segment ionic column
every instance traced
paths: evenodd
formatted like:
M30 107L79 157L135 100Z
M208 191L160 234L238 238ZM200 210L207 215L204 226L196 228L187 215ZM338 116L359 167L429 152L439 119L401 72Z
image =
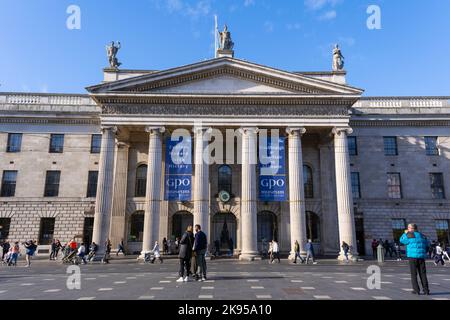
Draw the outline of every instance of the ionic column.
M257 242L257 216L256 173L257 153L256 155L257 136L258 128L243 128L239 130L242 135L242 164L241 177L242 181L241 194L241 226L242 248L240 258L242 260L254 260L257 255L258 257Z
M336 186L337 196L338 218L339 237L340 241L339 245L340 249L340 254L338 259L342 260L345 259L342 247L342 242L345 241L350 247L349 258L356 259L358 255L355 229L351 183L350 166L348 147L347 135L352 133L352 128L334 128L332 132L334 136L335 167L336 173Z
M147 252L152 250L155 241L158 240L159 234L159 224L160 206L162 201L161 196L162 161L162 135L165 131L165 127L146 127L145 131L149 133L148 167L147 172L146 196L143 237L143 246L141 256L142 256Z
M306 240L306 227L305 204L303 170L302 147L302 143L301 139L306 130L305 128L287 128L288 138L289 177L289 194L290 216L291 252L289 258L294 260L295 256L294 244L296 240L299 242L300 250L300 254L306 254L305 248Z
M194 189L193 199L194 203L194 225L200 224L203 232L209 237L209 164L203 158L204 151L207 150L208 144L207 134L211 132L211 128L193 128L195 143L195 166ZM210 242L211 239L207 238ZM206 151L205 154L209 154Z
M101 258L105 252L105 243L109 237L113 195L114 177L115 144L115 135L117 131L117 127L103 127L102 130L101 153L100 152L99 170L95 208L94 225L92 241L98 245L97 258Z

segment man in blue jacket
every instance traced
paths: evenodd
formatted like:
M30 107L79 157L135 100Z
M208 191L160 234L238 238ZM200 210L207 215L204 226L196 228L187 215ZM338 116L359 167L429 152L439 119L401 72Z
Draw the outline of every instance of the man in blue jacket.
M196 226L195 224L195 233L196 231L193 250L194 249L196 255L196 259L197 265L200 269L200 274L197 280L204 281L206 281L206 268L207 270L205 256L207 249L207 237L205 233L201 230L201 226L197 224ZM195 274L196 272L198 270L195 270Z
M412 294L420 294L420 290L417 278L417 274L419 275L421 282L424 294L429 295L430 294L426 272L426 267L425 260L427 257L429 243L427 239L423 234L419 232L416 224L409 224L407 229L400 239L400 242L406 246L406 253L409 261L413 290Z

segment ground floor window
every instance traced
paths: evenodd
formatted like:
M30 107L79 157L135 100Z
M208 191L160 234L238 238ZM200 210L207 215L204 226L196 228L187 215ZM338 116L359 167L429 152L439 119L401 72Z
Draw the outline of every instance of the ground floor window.
M10 225L11 219L9 218L0 218L0 241L2 242L6 240L8 238L9 234Z
M181 237L186 230L188 226L193 226L193 215L189 212L185 211L181 211L174 214L172 218L172 231L171 236L172 240L176 240L174 239L179 238L181 239Z
M236 247L237 230L237 226L236 217L231 213L216 213L213 218L213 234L211 240L211 244L214 244L214 248L218 243L221 250L228 251L232 243L234 250Z
M404 219L392 219L392 223L393 237L394 242L399 242L400 237L403 235L406 228L406 220Z
M307 239L311 239L313 243L314 242L320 242L320 219L318 215L313 212L306 211L306 227Z
M129 231L128 241L131 242L141 242L143 241L144 219L144 211L137 211L130 216L129 223L129 227L130 233Z
M50 245L54 237L55 218L41 218L40 224L39 241L38 243L41 245Z
M85 244L89 245L92 243L92 239L94 222L94 218L92 217L85 217L84 219L83 236L83 240Z
M436 225L436 229L438 242L442 244L449 244L449 220L437 220L435 221Z
M260 251L267 251L270 241L274 240L278 241L278 234L277 219L276 215L272 212L268 211L263 211L258 213L257 218L257 236L258 246Z

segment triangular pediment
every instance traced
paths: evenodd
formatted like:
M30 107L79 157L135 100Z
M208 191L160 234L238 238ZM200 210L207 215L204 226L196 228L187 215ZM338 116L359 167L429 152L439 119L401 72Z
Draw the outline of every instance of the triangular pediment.
M92 93L96 94L117 93L166 94L209 94L214 95L218 94L225 95L266 94L311 95L362 95L362 90L330 81L315 78L295 73L283 71L232 58L218 58L189 65L106 83L86 88Z

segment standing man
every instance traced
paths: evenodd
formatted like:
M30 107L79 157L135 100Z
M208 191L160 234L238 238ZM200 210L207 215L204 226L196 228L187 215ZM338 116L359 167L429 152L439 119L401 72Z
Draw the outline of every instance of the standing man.
M189 282L189 276L191 272L190 270L191 266L192 250L194 243L193 229L192 226L188 226L179 243L179 253L178 258L179 256L180 267L179 272L180 278L176 282ZM184 274L186 270L186 275Z
M197 265L200 269L200 273L197 278L201 281L206 281L206 269L207 269L205 257L206 252L207 248L207 237L205 233L201 230L201 226L199 224L195 225L195 232L194 249L196 256L196 261ZM201 275L201 280L200 278Z
M400 239L400 242L406 246L406 251L407 257L409 261L410 270L413 289L412 294L420 294L420 290L419 285L417 279L417 274L419 275L421 282L424 294L429 295L430 294L426 272L426 267L425 260L427 257L429 242L423 234L419 232L416 224L409 224L407 229Z
M6 241L2 243L2 247L3 251L2 254L2 262L4 259L5 255L9 252L10 246L9 242Z
M313 263L313 264L317 264L316 260L315 262L315 257L313 244L311 239L309 239L306 245L305 249L307 252L306 260L306 264L308 264L310 258L312 259Z

